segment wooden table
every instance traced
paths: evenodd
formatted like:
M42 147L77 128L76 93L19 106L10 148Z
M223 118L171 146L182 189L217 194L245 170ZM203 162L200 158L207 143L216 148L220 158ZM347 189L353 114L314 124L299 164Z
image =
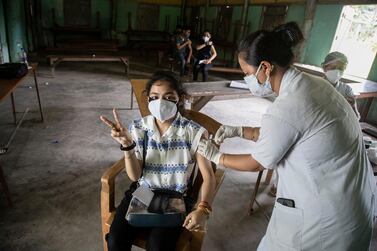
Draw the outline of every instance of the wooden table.
M30 64L29 73L24 76L20 78L10 79L0 79L0 102L2 102L6 97L11 96L12 108L14 121L15 125L17 123L16 112L14 94L13 95L14 90L18 87L27 76L32 73L33 75L37 97L41 119L42 123L44 121L43 110L41 104L41 102L39 90L38 83L36 75L36 70L38 66L38 63L32 63L34 64Z
M248 89L241 89L228 87L231 81L213 81L211 82L198 82L184 83L186 90L190 97L189 98L190 108L193 110L198 111L207 104L210 100L216 96L226 96L246 94L252 95Z
M128 77L129 73L129 58L126 56L113 54L101 54L99 55L95 54L65 55L61 54L63 55L49 55L46 57L50 60L49 61L51 68L51 72L54 77L55 73L55 69L58 64L62 62L120 62L124 64L125 66L125 72Z
M263 170L258 172L258 175L256 183L252 193L250 201L248 210L248 214L251 215L254 211L254 204L256 204L259 206L258 202L257 202L256 198L258 194L260 184L264 171L268 171L267 172L265 180L265 185L271 184L270 183L273 173L274 169L265 169Z
M235 68L227 67L218 66L214 65L216 66L210 67L208 71L218 72L225 73L233 74L241 76L241 79L244 75L243 71L239 68Z
M377 83L369 80L366 80L360 83L348 83L348 84L352 89L355 95L356 99L366 99L366 103L362 110L360 113L361 118L360 119L361 122L365 122L366 119L372 103L374 97L377 97Z
M363 135L369 137L375 141L377 141L377 138L374 136L370 134L367 133L369 132L365 132L364 129L369 129L373 131L377 134L377 128L367 123L362 122L361 121L360 126L363 131ZM374 175L377 176L377 163L370 161L372 165Z
M0 79L0 102L6 99L10 94L12 105L12 109L14 122L17 126L11 135L5 147L0 147L0 154L6 153L11 142L23 120L28 111L28 108L26 109L18 123L17 122L14 93L15 90L31 72L34 78L35 88L37 95L41 120L43 123L44 119L43 112L41 104L39 91L37 79L36 75L36 71L38 64L34 63L35 64L31 64L28 73L24 76L20 78L10 79ZM6 196L9 206L12 206L12 202L10 194L2 168L0 164L0 184Z
M299 70L316 76L323 77L324 77L324 72L322 68L317 66L305 64L295 63L292 65ZM362 80L359 78L348 75L344 75L340 80L345 83L352 83L359 82Z

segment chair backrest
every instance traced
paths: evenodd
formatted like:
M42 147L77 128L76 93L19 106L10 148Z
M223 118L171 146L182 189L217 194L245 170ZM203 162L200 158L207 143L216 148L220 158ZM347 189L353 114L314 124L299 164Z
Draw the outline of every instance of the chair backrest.
M131 79L131 83L139 108L142 118L150 114L148 107L147 100L147 96L145 95L146 83L149 81L146 79ZM190 110L186 110L183 116L198 123L205 128L206 128L209 133L214 135L220 126L221 124L215 120L208 116L202 113L196 111Z
M147 101L147 97L145 94L146 83L149 81L146 79L131 79L131 84L138 104L140 112L142 117L146 116L150 114L148 107ZM220 126L221 124L215 120L208 116L202 113L196 111L190 110L186 110L183 116L198 123L206 129L210 135L214 135ZM202 185L202 177L199 171L195 179L191 192L196 198ZM216 165L212 163L212 167L214 172L216 172Z
M131 79L131 85L138 104L140 113L141 113L141 116L144 117L150 114L148 107L147 101L147 97L144 93L148 79Z

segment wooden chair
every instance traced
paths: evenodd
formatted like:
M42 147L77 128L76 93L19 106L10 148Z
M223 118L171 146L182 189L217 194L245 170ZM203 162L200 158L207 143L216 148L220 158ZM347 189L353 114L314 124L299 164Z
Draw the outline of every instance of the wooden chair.
M115 178L125 167L124 157L109 168L103 175L101 179L102 186L101 193L101 208L102 228L104 248L104 251L107 251L107 243L105 239L106 234L108 233L115 214L115 202L114 198L115 192ZM200 251L204 240L205 232L191 232L185 229L184 229L177 243L176 251ZM210 134L214 134L221 124L200 112L190 111L185 112L185 117L186 117L198 123L207 129ZM145 88L147 80L131 80L131 82L139 107L140 112L143 117L149 114L149 112L146 101L147 97L143 95L143 91ZM216 192L217 192L224 178L224 171L216 168L216 165L212 164L212 167L215 173L216 181ZM193 185L193 193L197 196L200 190L202 182L202 178L199 171ZM141 235L135 239L134 245L145 249L146 241L145 236Z

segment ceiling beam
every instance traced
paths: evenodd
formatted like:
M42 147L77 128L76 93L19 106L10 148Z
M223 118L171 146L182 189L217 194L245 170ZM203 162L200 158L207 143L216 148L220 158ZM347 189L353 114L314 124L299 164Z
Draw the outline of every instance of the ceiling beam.
M306 0L249 0L249 5L272 5L295 4L300 4L304 5L306 4ZM349 5L359 5L376 4L376 0L318 0L317 4L328 4ZM244 0L211 0L210 3L211 6L222 5L244 5ZM205 6L206 2L206 0L187 0L187 5L190 6Z

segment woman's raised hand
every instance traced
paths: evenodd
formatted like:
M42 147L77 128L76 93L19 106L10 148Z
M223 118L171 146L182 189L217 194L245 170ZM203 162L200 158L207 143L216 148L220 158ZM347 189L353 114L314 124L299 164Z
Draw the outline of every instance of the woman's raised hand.
M111 135L114 139L125 147L130 145L134 142L133 141L132 137L126 128L122 125L121 121L117 112L114 107L113 111L114 119L115 119L115 123L103 116L100 116L100 119L113 130L111 130Z
M221 144L226 138L239 137L243 138L243 130L241 126L235 126L237 127L232 126L222 125L217 131L215 135L214 142L215 140L216 144Z

